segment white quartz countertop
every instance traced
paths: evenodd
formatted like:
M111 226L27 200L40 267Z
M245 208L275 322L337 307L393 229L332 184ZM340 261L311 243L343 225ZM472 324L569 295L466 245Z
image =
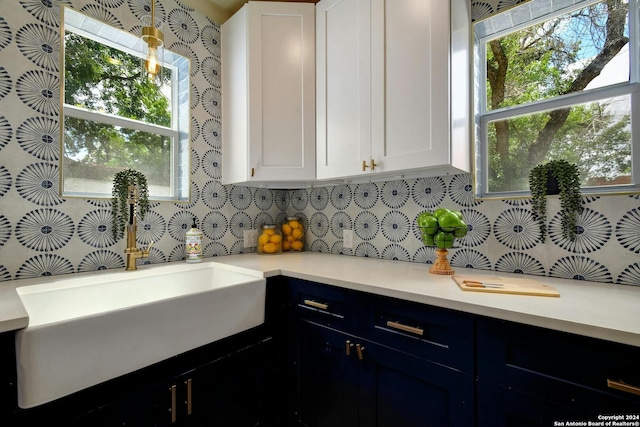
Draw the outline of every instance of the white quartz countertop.
M303 252L274 255L237 255L215 258L214 262L243 271L270 277L278 274L371 293L537 326L628 344L640 347L640 287L533 276L526 277L555 287L560 293L560 297L549 297L462 291L450 276L435 275L428 272L431 265L407 262L318 253ZM456 274L463 275L513 277L522 278L522 275L455 267Z
M450 276L433 275L428 272L430 265L416 263L308 252L273 255L246 254L212 258L208 258L203 262L213 262L222 267L261 277L283 275L370 293L452 309L470 313L604 339L640 347L640 286L619 285L533 276L527 276L539 282L554 286L560 293L560 298L535 296L462 291ZM28 316L15 289L21 281L10 281L0 285L0 332L19 329L28 325ZM524 276L500 272L455 268L457 274L479 276L522 277ZM143 266L139 269L155 267Z

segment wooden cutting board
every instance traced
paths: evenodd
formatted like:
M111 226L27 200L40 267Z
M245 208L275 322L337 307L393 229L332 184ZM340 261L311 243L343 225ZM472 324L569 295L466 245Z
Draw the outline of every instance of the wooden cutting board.
M454 275L452 277L462 290L466 291L511 294L541 296L554 297L559 297L560 293L552 286L531 279L523 278L509 278L494 276L484 276ZM480 282L504 285L500 287L486 287L472 286L465 284L465 281L470 282Z

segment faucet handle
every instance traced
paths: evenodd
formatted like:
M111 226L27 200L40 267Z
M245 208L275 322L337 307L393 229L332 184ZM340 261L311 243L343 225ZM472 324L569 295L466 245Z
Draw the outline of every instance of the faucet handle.
M151 247L154 243L154 241L151 241L148 246L145 250L142 251L147 254L148 254L151 248Z

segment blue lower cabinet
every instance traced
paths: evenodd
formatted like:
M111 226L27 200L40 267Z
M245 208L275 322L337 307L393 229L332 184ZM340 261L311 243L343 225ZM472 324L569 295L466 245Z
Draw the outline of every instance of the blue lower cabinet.
M0 333L0 424L2 424L2 420L10 419L17 404L17 386L15 354L15 336L13 332Z
M588 421L584 413L550 400L544 399L511 389L511 388L480 379L477 384L477 427L547 427L561 424L567 421Z
M421 427L428 426L466 427L474 425L474 381L471 375L374 343L365 343L362 358L358 361L359 373L359 426L396 427Z
M358 425L358 366L354 347L350 348L351 355L347 354L347 349L354 341L353 337L338 331L305 321L301 321L298 325L297 345L298 349L297 362L297 376L298 394L297 417L299 422L308 427L352 427Z
M155 426L159 427L171 425L172 420L171 407L171 393L170 388L174 383L167 380L135 391L130 391L120 398L96 409L83 414L63 425L69 427L93 426L98 427L117 426Z
M298 329L298 380L299 394L298 419L301 424L309 427L376 426L380 427L471 426L474 422L474 382L472 376L453 369L310 322L302 321Z
M295 420L298 425L309 427L422 427L429 426L464 427L473 426L475 422L474 393L474 377L472 372L463 372L458 366L473 368L473 321L471 316L427 306L363 294L359 292L297 280L289 280L291 342L295 343L297 352L292 355L296 390Z
M259 425L264 421L263 413L267 410L265 403L268 393L264 393L262 387L271 384L262 376L268 373L266 364L271 359L266 355L272 351L270 342L264 342L257 345L253 345L201 368L183 375L177 385L183 391L178 401L179 413L185 426L244 426L251 427Z
M264 362L270 360L265 357L270 342L264 342L259 344L254 344L174 377L134 391L129 390L120 397L94 410L89 411L71 420L59 425L66 427L83 427L132 426L141 427L186 426L193 427L226 426L253 427L259 425L268 425L265 412L269 410L264 403L263 395L268 396L262 389L265 382Z
M477 318L477 336L478 416L480 426L531 425L553 425L554 420L559 422L570 420L596 423L602 415L640 414L640 348L629 346L547 329L487 318ZM522 422L517 416L521 416L527 423ZM511 402L500 406L499 402Z

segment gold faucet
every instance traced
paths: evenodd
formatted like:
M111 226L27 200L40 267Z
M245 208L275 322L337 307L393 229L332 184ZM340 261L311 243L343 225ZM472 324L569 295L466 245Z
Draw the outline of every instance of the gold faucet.
M126 270L128 271L137 270L136 260L139 258L144 258L149 256L150 249L154 242L152 240L147 249L138 249L136 246L136 241L137 227L134 220L134 224L129 224L127 230L127 248L125 249L126 259Z
M150 249L154 242L152 240L147 248L148 249L138 249L136 245L137 229L137 224L135 212L138 191L136 185L130 185L128 193L129 193L128 201L129 205L129 223L127 227L127 246L125 250L126 258L126 271L137 270L136 260L139 258L144 258L149 256Z

